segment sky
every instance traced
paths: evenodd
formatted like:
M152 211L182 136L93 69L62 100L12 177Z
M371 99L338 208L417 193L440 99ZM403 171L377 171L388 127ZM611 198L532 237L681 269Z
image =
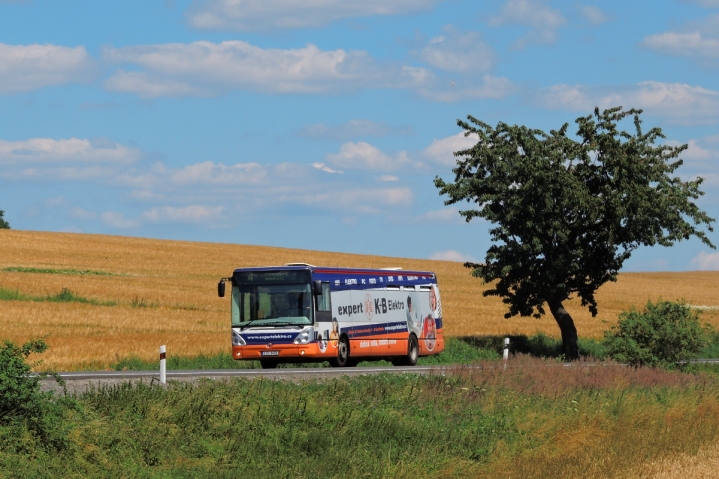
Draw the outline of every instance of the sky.
M457 212L466 205L446 206L433 182L436 176L453 181L454 152L473 145L456 123L470 115L494 126L500 121L550 131L568 122L572 134L575 118L591 114L595 107L642 108L643 128L661 127L669 144L689 144L677 174L685 179L704 177L699 207L719 219L719 0L637 0L629 1L449 0L130 0L114 1L0 0L0 206L13 229L103 234L272 246L401 257L481 261L490 245L489 224L481 220L466 223ZM670 247L639 248L625 264L625 271L719 270L719 253L693 238ZM719 245L719 230L708 237Z

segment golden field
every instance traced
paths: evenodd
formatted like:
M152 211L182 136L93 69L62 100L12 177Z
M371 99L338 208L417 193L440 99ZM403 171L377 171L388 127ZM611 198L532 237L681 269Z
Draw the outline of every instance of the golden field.
M167 344L168 354L188 356L229 351L229 299L216 297L216 283L239 267L278 265L295 262L344 267L397 267L435 271L440 286L446 334L454 336L474 335L533 334L540 331L558 337L558 328L551 317L504 319L505 307L499 298L481 296L485 286L458 262L407 259L243 245L160 240L115 236L0 230L0 268L18 267L100 271L114 274L110 276L79 274L49 274L0 271L0 287L33 296L53 295L66 288L85 298L117 302L116 306L25 301L0 301L0 338L20 342L34 336L49 335L50 350L43 355L45 366L61 370L71 370L84 366L105 367L119 358L136 355L144 359L155 359L159 345ZM580 336L598 338L616 320L619 313L633 306L641 309L648 299L684 300L693 305L719 307L719 272L684 272L680 273L622 273L617 283L606 284L598 291L599 315L595 318L574 299L565 305L574 317ZM702 320L719 327L719 309L703 312ZM144 307L132 306L142 302Z

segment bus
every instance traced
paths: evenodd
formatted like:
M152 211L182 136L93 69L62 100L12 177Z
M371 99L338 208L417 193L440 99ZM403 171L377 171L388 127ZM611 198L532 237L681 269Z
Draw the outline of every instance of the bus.
M230 277L222 278L218 284L218 297L225 297L225 282L231 283L232 356L236 360L258 360L263 368L274 368L281 363L327 361L334 367L351 367L363 360L389 360L395 365L415 366L419 357L438 354L444 350L442 307L435 273L425 271L406 271L398 268L376 269L361 269L322 267L301 263L292 263L279 267L239 268Z

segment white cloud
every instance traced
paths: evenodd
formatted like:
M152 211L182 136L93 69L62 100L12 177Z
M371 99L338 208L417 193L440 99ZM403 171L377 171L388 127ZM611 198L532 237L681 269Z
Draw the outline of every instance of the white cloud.
M420 50L412 52L425 62L437 69L454 72L487 72L492 69L496 61L496 56L493 49L483 41L480 32L471 32L463 33L458 31L453 27L449 26L444 28L444 34L430 39L429 43Z
M719 270L719 252L709 253L704 252L700 252L696 257L691 260L691 264L695 267L700 270Z
M445 251L437 251L433 253L430 257L431 260L440 260L458 262L477 262L471 255L463 254L454 250L447 250Z
M443 0L394 0L390 2L383 0L365 0L361 1L341 0L314 0L310 1L290 0L195 0L186 13L189 24L197 29L255 31L262 30L308 28L319 27L338 19L378 15L393 15L428 10L435 4Z
M201 41L188 44L163 44L104 49L103 57L110 63L136 65L144 70L128 72L121 69L104 83L106 90L139 94L146 98L166 96L215 95L229 90L242 89L267 93L320 93L368 87L377 88L411 88L421 86L431 80L432 74L425 69L391 64L380 66L365 51L349 51L341 50L323 51L311 44L298 49L265 49L240 41L227 41L220 43Z
M379 177L378 176L378 180L384 182L390 182L399 181L399 177L392 175L383 175Z
M464 219L456 208L443 208L438 210L430 211L420 216L418 220L421 222L440 223L465 223Z
M605 87L593 87L581 85L557 85L540 91L535 101L543 107L590 113L596 105L602 109L617 106L628 108L640 108L645 110L647 114L667 118L670 123L695 124L715 123L719 118L719 92L701 87L678 83L665 83L653 81L647 81L631 86Z
M454 80L446 79L441 85L437 80L433 81L431 87L422 87L418 88L418 92L419 96L432 101L451 103L475 99L500 99L512 95L518 90L515 84L510 80L504 77L495 77L488 74L478 77L468 75Z
M94 65L92 60L83 46L73 47L65 47L48 44L44 45L35 44L27 45L9 45L0 43L0 94L16 93L29 91L44 87L68 83L88 81L92 76Z
M593 25L598 25L606 22L610 20L610 16L605 13L599 8L595 6L590 6L580 6L580 13Z
M44 205L49 208L62 207L67 207L71 204L67 199L62 196L58 196L60 197L49 198L43 201Z
M220 163L208 162L204 162L186 166L180 170L174 171L169 175L169 180L173 183L179 185L197 184L230 185L236 186L252 184L258 184L264 182L267 175L267 169L263 166L257 163L243 163L227 166Z
M644 38L640 45L663 54L690 58L694 59L703 66L714 67L719 66L719 14L706 17L702 23L691 23L686 25L679 31L667 32L651 35Z
M719 0L681 0L682 2L687 3L694 3L699 5L703 7L714 8L719 8Z
M191 205L183 207L158 207L142 213L142 218L148 221L159 222L202 223L218 219L224 210L224 206L208 207L200 205Z
M670 140L665 143L670 146L678 146L681 144L687 144L688 148L680 154L680 158L685 161L685 165L690 167L705 166L709 166L714 164L713 159L719 157L719 153L717 151L706 148L702 145L704 142L696 139L691 139L686 142L682 142Z
M390 136L404 136L414 134L414 130L411 126L399 127L393 127L384 123L360 119L354 119L339 125L329 126L322 124L307 125L298 131L299 136L320 139L338 141L346 141L355 138L365 136L373 136L377 137Z
M95 212L86 210L80 207L77 207L70 210L70 217L83 220L91 220L97 218L97 213Z
M0 140L0 164L7 165L27 165L31 163L66 163L70 162L91 163L126 164L134 162L140 158L140 151L105 139L80 139L74 138L57 140L49 138L34 138L29 140L15 141Z
M167 198L163 195L159 194L149 190L133 190L129 193L129 197L134 200L145 202L150 201L155 201L164 200Z
M312 164L313 167L327 173L334 174L343 174L343 172L339 170L335 170L320 162L317 162Z
M508 0L505 4L500 15L490 18L490 26L512 25L517 24L531 27L531 31L526 35L522 37L514 44L515 48L523 48L528 44L538 43L543 44L555 43L557 39L556 29L566 24L566 21L560 12L542 4L541 2L533 0Z
M113 212L109 211L101 214L100 217L104 224L110 227L118 229L124 229L133 228L139 226L140 222L138 220L125 218L123 214L118 212Z
M388 155L384 153L376 147L366 142L348 142L341 145L339 153L333 154L328 154L326 157L327 161L334 166L341 168L380 171L390 171L399 169L412 163L408 156L407 152L401 151L393 155Z
M440 139L433 140L431 144L423 150L423 154L437 164L444 166L456 166L456 162L457 158L452 153L470 148L477 143L478 138L471 136L466 137L463 131L454 135Z
M364 214L377 214L387 210L387 208L408 206L412 203L414 196L410 188L348 188L346 189L339 189L330 192L312 193L297 197L292 201L298 201L304 204L313 205L320 205L327 209L346 211L351 211Z

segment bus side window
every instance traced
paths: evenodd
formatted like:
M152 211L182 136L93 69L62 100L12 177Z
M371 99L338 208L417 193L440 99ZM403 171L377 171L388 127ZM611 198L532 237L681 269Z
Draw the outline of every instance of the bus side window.
M322 294L317 296L317 311L327 312L331 311L330 290L330 284L327 282L322 282Z

